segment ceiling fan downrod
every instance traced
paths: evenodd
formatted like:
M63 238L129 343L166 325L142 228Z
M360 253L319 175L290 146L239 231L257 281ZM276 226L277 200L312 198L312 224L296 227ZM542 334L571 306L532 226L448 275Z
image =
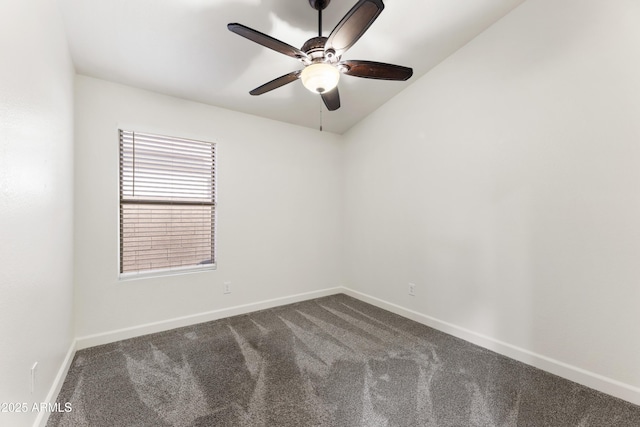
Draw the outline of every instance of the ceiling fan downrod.
M318 10L318 16L319 14L318 23L318 37L322 37L322 10L326 8L329 4L331 0L309 0L311 7L317 10Z

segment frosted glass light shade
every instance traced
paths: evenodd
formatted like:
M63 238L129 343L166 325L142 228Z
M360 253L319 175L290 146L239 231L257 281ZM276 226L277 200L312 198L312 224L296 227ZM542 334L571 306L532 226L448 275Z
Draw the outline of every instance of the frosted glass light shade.
M337 86L339 80L340 74L337 68L329 64L323 63L315 63L308 66L302 70L301 77L302 82L305 87L312 92L319 93L329 92Z

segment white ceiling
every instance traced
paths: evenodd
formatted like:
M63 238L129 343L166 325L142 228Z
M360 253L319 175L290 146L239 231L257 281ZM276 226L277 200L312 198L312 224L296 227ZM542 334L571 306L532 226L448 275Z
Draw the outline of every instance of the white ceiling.
M298 61L261 46L228 31L226 25L231 22L238 22L299 48L306 40L317 35L317 12L310 7L308 0L59 0L67 30L72 57L78 73L199 102L317 129L322 116L323 129L340 135L525 0L388 0L382 13L357 44L344 55L343 59L371 60L408 66L414 69L414 76L405 82L371 80L342 75L340 82L341 108L333 112L327 111L319 96L308 91L297 81L260 96L251 96L248 92L266 82L302 67ZM323 14L323 36L327 35L357 0L333 0Z

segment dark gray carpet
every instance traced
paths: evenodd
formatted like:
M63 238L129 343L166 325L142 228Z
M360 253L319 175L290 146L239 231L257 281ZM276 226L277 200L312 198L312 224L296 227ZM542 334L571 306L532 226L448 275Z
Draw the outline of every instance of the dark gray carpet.
M438 426L563 426L640 426L640 407L622 401L525 365L344 295L336 295L310 301L201 324L78 351L58 398L59 404L72 403L73 412L52 414L48 426L339 426Z

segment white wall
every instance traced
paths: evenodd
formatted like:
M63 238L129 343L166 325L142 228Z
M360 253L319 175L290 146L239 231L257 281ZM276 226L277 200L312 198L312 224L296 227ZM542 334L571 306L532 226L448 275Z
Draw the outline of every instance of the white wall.
M289 125L123 86L79 75L76 80L76 104L75 267L77 336L84 337L215 310L334 287L342 284L341 221L342 183L342 148L336 135ZM177 276L122 281L118 279L118 127L128 129L217 142L217 262L218 270ZM232 281L232 294L222 295L223 281Z
M0 9L0 174L0 402L24 402L30 404L44 401L72 341L73 227L73 70L67 48L64 31L55 2L41 0L1 1ZM38 413L23 414L0 413L0 425L23 426L32 424ZM30 368L38 361L36 388L30 393Z
M574 373L583 373L629 391L625 397L640 403L640 42L640 3L633 0L529 0L347 133L345 185L347 284L356 290L442 321L461 333L465 329L488 342L497 340L521 355L534 352L538 361L550 358ZM416 297L408 297L407 282L416 282Z

